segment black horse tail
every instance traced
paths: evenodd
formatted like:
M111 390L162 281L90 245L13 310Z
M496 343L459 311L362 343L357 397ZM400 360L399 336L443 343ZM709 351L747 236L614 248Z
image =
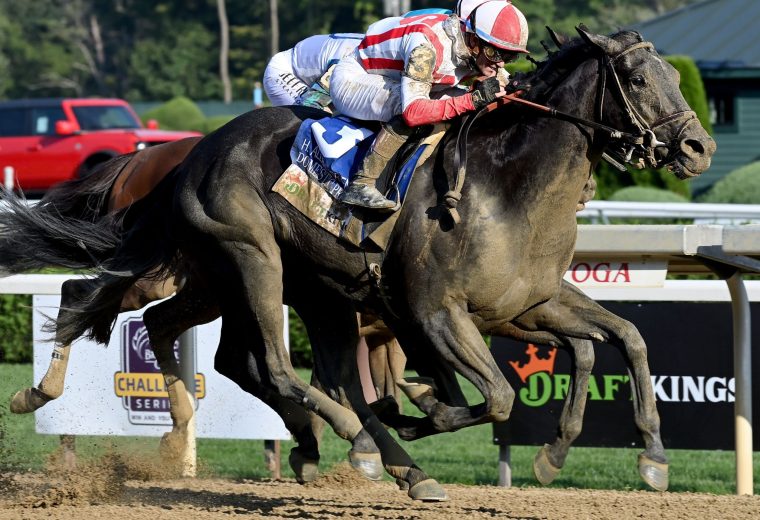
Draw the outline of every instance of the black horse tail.
M120 241L113 254L100 265L100 274L91 280L90 291L73 304L66 313L61 313L52 328L59 344L69 344L77 338L85 336L99 343L107 344L120 309L125 292L139 280L161 281L176 273L179 260L177 242L173 240L170 228L174 189L176 185L178 176L175 167L150 193L127 208L114 214L114 219L119 222ZM96 226L95 231L104 233L104 240L110 240L109 229Z
M102 163L90 176L61 183L50 189L36 205L29 205L25 199L5 190L0 191L0 195L3 205L0 209L0 269L7 274L18 273L52 266L73 269L85 269L94 267L103 258L113 252L119 241L115 234L104 231L113 226L112 220L106 218L109 194L116 178L131 159L133 154L127 154Z

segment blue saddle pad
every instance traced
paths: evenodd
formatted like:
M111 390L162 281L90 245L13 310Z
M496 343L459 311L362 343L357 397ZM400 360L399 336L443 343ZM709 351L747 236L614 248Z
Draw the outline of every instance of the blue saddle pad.
M369 151L377 133L360 126L358 122L345 116L335 116L318 119L305 119L301 125L290 153L292 162L297 165L311 177L323 186L328 193L337 198L363 164L363 160ZM402 200L407 190L414 168L426 145L422 145L402 165L394 183L396 188L387 196L393 200Z

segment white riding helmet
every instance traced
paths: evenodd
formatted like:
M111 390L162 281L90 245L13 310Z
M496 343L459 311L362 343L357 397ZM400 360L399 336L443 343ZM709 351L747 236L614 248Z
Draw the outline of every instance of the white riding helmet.
M455 13L462 21L466 21L474 9L487 2L493 0L458 0L455 10Z
M467 18L465 26L467 31L473 33L485 42L497 48L513 52L528 53L526 46L528 38L528 25L525 17L511 2L503 0L488 0L474 7ZM476 0L461 0L459 8L466 8L465 4Z

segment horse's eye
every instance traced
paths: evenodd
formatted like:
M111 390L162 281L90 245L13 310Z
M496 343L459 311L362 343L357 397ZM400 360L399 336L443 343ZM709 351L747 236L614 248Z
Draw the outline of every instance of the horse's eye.
M646 81L644 77L641 75L635 75L630 78L630 80L631 84L637 87L643 87L646 85Z

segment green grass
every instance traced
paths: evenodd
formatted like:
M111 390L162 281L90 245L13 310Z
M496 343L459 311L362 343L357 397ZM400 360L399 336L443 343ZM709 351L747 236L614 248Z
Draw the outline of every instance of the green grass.
M491 425L482 425L457 432L435 436L402 445L426 472L443 483L479 484L494 485L498 482L498 449L491 441ZM7 401L16 390L32 383L31 365L0 365L0 466L22 469L41 469L48 457L57 450L59 441L56 436L35 434L33 415L19 416L7 412ZM638 449L586 448L573 448L560 475L550 487L565 487L611 489L645 489L636 469ZM670 491L730 494L735 492L734 452L679 450L669 450L671 474ZM263 442L207 439L198 439L198 459L203 473L222 477L255 479L269 476L263 457ZM84 458L96 456L111 448L157 455L157 439L136 437L88 437L77 437L77 455ZM530 446L516 446L511 449L514 486L538 486L532 474L532 460L537 448ZM324 470L346 459L349 443L340 439L327 428L323 438L321 466ZM281 445L284 477L294 477L287 465L287 456L293 443L285 440ZM471 402L477 402L475 389L464 383L465 391ZM754 460L755 475L760 474L760 454L755 453ZM413 407L406 402L403 409L409 414ZM301 377L308 380L308 371L299 370ZM760 493L760 483L755 483L755 494Z

